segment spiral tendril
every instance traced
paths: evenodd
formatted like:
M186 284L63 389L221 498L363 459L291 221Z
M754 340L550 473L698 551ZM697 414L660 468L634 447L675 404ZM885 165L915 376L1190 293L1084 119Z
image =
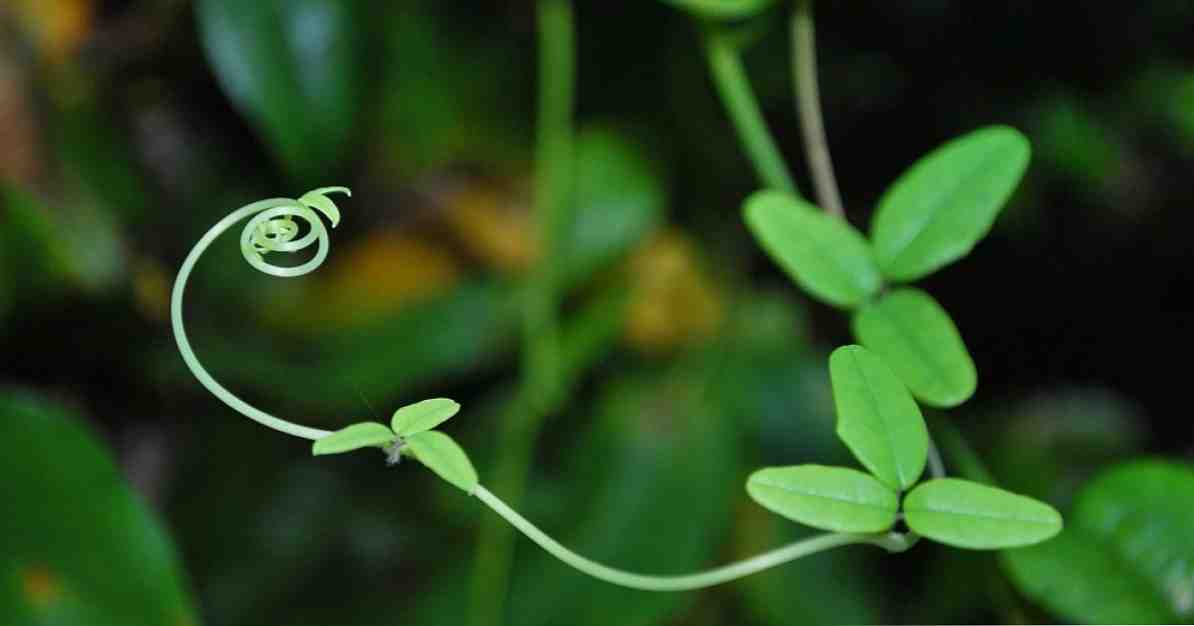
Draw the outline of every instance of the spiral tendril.
M173 288L171 302L172 327L178 347L189 369L201 383L218 398L236 411L268 427L293 436L315 440L327 435L329 431L302 426L274 416L251 405L218 383L200 363L189 343L183 324L182 304L186 283L197 261L215 239L241 220L251 216L240 235L241 252L250 265L266 274L282 277L296 277L312 272L325 261L329 247L329 232L316 211L324 214L333 228L339 223L340 213L335 204L326 195L330 193L342 193L352 196L347 187L324 187L310 191L297 199L275 198L252 203L232 212L206 232L191 250L181 267ZM266 260L266 254L297 252L317 242L318 248L315 255L305 263L295 266L274 265ZM299 236L301 229L296 219L306 222L306 234Z

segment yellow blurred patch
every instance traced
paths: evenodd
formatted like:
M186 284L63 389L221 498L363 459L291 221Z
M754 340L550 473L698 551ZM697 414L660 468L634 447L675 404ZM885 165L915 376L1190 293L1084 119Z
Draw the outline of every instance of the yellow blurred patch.
M338 249L330 256L320 278L315 280L296 307L286 306L273 321L286 325L313 325L344 327L397 311L407 305L448 290L457 283L461 272L458 263L451 255L433 244L407 234L393 231L380 231Z
M24 569L20 572L20 576L25 596L31 605L39 609L43 609L55 603L62 594L62 587L60 582L53 572L43 566L32 566Z
M171 287L171 278L162 264L155 260L147 257L142 257L135 262L133 268L133 292L135 305L138 310L145 318L155 321L164 321L168 319L169 314Z
M506 274L520 274L527 270L537 257L537 239L528 199L493 185L475 183L445 195L446 216L449 227L471 255L476 257L488 266Z
M90 35L94 24L95 12L95 4L93 0L16 0L16 8L19 18L37 41L40 53L45 59L54 63L64 62L77 53L79 49Z
M694 243L676 230L667 230L636 251L630 260L630 272L635 283L626 326L626 339L633 346L648 352L663 352L707 338L715 334L724 317L723 303L711 279L701 268Z

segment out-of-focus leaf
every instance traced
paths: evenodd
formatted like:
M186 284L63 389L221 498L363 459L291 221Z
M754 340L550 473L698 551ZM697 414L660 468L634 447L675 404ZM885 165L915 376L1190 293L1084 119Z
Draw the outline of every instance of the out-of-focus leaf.
M1055 536L1062 528L1062 519L1059 513L1047 504L1000 489L960 479L946 478L930 480L914 488L904 499L905 519L910 529L926 537L954 547L976 549L1008 548L1036 544Z
M595 424L577 442L565 475L551 482L567 495L563 520L533 520L549 526L567 523L560 534L561 542L586 556L625 569L665 573L689 571L716 563L719 541L730 520L738 467L733 424L708 398L705 359L698 359L662 376L641 372L630 374L602 389ZM581 626L646 626L659 623L692 600L688 594L638 594L628 602L627 590L584 576L529 545L516 569L509 596L511 622L531 626L566 623Z
M460 404L448 398L433 398L402 407L393 414L391 424L393 431L398 435L404 437L435 428L456 414L460 409Z
M1101 119L1077 96L1060 96L1044 102L1037 113L1037 130L1033 135L1036 143L1035 151L1043 162L1067 175L1078 190L1087 189L1096 193L1104 193L1123 168L1123 150L1111 121Z
M757 470L750 475L746 487L751 497L762 506L789 519L817 528L839 532L854 533L880 532L890 528L895 521L899 503L898 494L869 475L854 469L811 465L772 467Z
M869 247L862 235L843 219L825 214L812 205L790 194L771 189L754 193L745 203L745 218L748 226L761 247L810 295L837 307L852 308L860 305L877 292L882 285L882 280Z
M127 224L144 219L151 202L146 191L146 183L138 167L128 138L119 132L120 126L112 123L110 117L90 95L66 107L56 116L54 128L57 151L65 169L80 183L87 197L91 198L116 220Z
M467 455L459 445L446 434L436 431L422 431L405 438L405 445L416 458L443 479L469 494L476 488L478 477Z
M196 623L194 611L171 541L142 501L130 490L108 454L73 414L29 393L0 391L0 438L6 449L0 461L0 483L6 506L0 520L0 620L6 624L40 624L63 623L103 626L125 626Z
M838 416L837 433L864 466L878 479L893 490L907 489L919 480L927 460L928 433L918 406L900 379L876 356L860 346L844 346L834 351L829 361L835 402Z
M0 223L0 319L4 313L3 307L4 293L8 291L9 306L17 306L35 301L61 287L68 271L68 260L58 237L57 228L47 210L31 195L12 186L0 184L0 204L5 217Z
M312 453L317 456L321 455L336 454L355 450L366 447L381 447L392 443L395 439L395 434L388 428L381 424L373 422L364 422L351 425L330 434L314 441L312 447Z
M885 277L895 281L911 281L930 273L966 255L988 232L1027 168L1031 150L1027 138L1011 127L994 126L975 131L946 143L918 161L902 175L881 198L873 220L872 233L876 259Z
M877 354L903 381L918 399L930 406L947 408L959 405L972 396L977 384L977 373L973 362L955 325L943 308L929 294L917 289L906 288L895 290L864 306L855 314L852 326L854 335L863 346Z
M570 219L561 233L558 249L562 265L560 279L567 285L576 285L623 256L661 223L668 200L668 194L657 164L650 160L643 148L626 135L605 128L595 127L580 132L577 136L574 150L575 186L571 199Z
M358 19L358 4L331 0L263 0L251 3L234 0L202 0L197 7L197 17L206 54L227 96L258 129L286 170L298 182L321 183L347 153L353 138L361 100L362 69L366 66L359 47L365 23Z
M1114 466L1089 483L1078 496L1062 540L1027 549L1004 552L1003 562L1016 585L1035 601L1066 618L1084 622L1163 623L1189 622L1194 616L1194 533L1194 470L1189 465L1159 460L1142 460Z
M1044 500L1060 507L1068 507L1078 491L1095 473L1114 463L1123 461L1139 452L1145 441L1144 426L1147 422L1136 404L1124 397L1108 390L1094 388L1058 390L1034 395L1012 405L999 407L991 416L991 428L998 432L984 438L994 440L994 445L984 456L1003 485L1012 490Z
M690 12L696 17L715 19L743 19L760 13L775 4L775 0L662 0L666 3Z

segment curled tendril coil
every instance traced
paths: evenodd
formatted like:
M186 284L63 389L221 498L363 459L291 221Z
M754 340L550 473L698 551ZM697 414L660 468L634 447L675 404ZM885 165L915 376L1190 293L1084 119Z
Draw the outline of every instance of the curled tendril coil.
M189 343L183 324L182 305L186 283L196 263L212 242L234 225L247 217L251 217L242 232L240 241L242 254L250 265L267 274L282 277L296 277L312 272L325 261L329 247L329 232L316 211L322 213L334 228L340 221L340 209L326 196L332 192L352 196L347 187L324 187L310 191L297 199L281 198L267 199L244 206L231 213L206 232L191 250L181 267L173 287L171 302L172 327L178 347L189 369L204 386L228 406L259 423L284 433L307 439L319 439L331 432L298 425L264 412L240 398L218 383L200 363ZM299 251L317 242L317 253L308 262L295 266L280 266L269 263L265 256L271 252L286 253ZM307 232L301 236L297 218L307 223Z

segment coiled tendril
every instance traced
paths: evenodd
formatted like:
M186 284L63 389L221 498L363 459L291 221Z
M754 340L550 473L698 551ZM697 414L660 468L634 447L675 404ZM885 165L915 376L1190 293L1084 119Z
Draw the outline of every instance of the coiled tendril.
M296 277L315 271L326 258L329 247L329 233L316 211L323 213L335 228L341 216L335 204L326 195L330 193L342 193L352 196L347 187L324 187L310 191L297 199L275 198L255 202L237 209L209 229L191 250L181 267L173 288L171 302L171 319L176 342L187 366L199 381L218 398L236 411L270 428L295 436L315 440L327 435L330 431L301 426L264 412L240 398L218 383L200 363L190 345L183 325L182 304L186 283L195 264L214 240L234 225L247 217L252 216L241 233L241 251L247 262L260 271L278 277ZM308 262L295 266L278 266L266 261L265 255L272 252L287 253L301 250L317 241L319 246L315 255ZM300 227L295 218L306 221L308 232L299 238Z

